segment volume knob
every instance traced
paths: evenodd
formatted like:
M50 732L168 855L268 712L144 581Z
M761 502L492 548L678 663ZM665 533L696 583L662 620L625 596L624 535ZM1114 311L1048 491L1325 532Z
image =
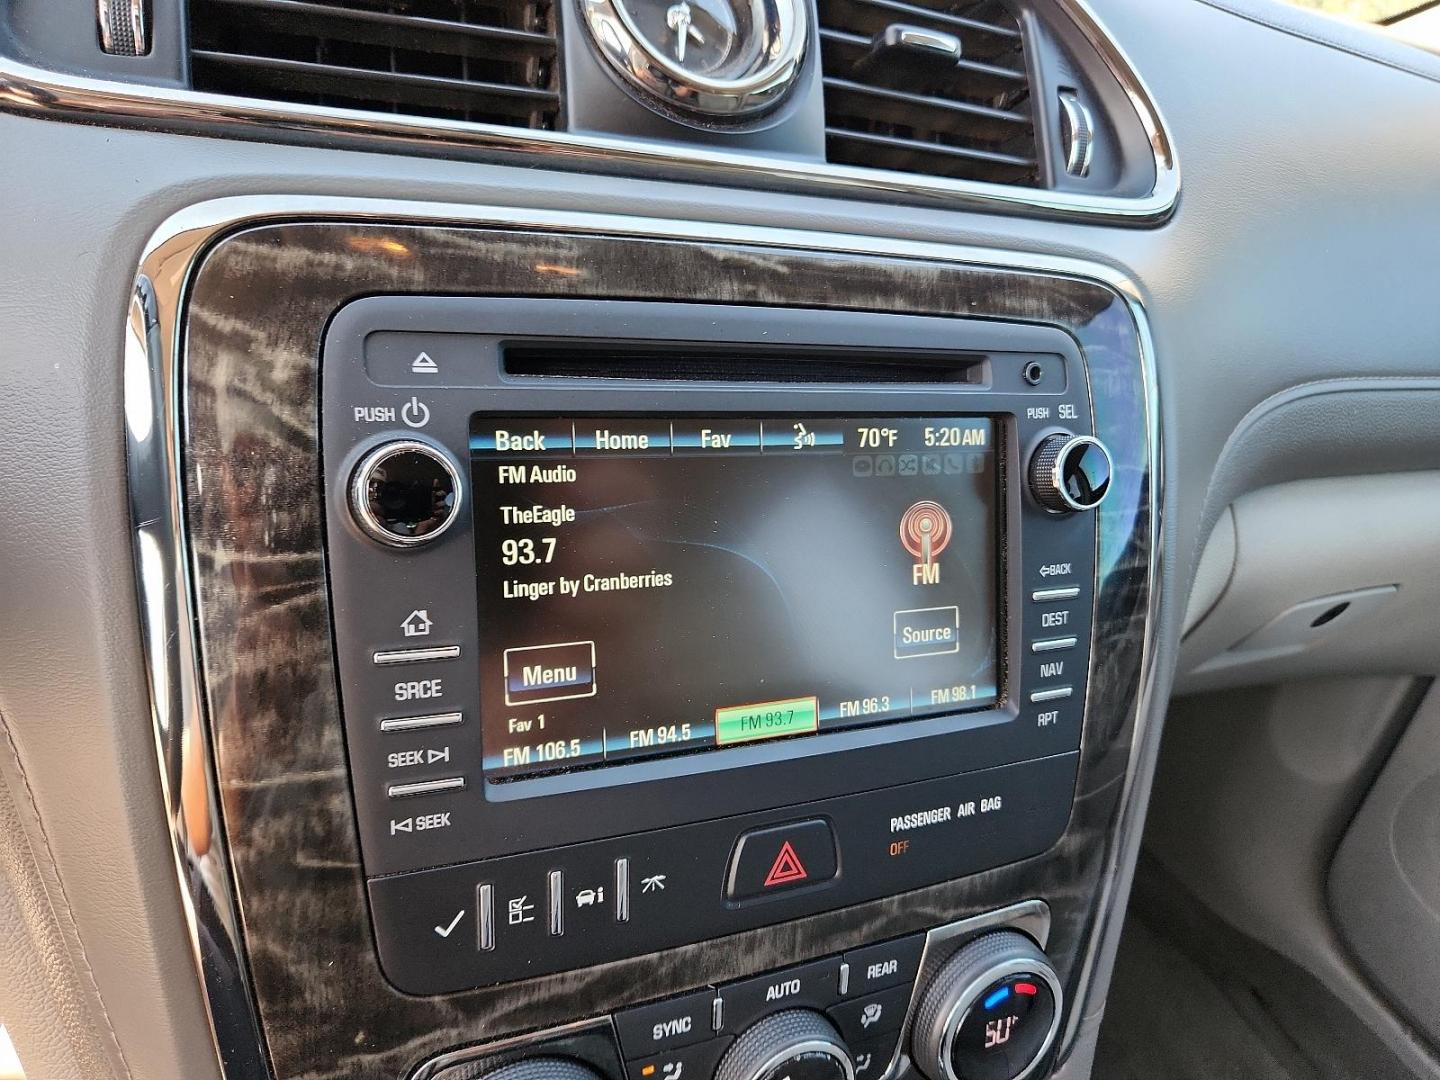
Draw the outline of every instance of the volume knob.
M1106 447L1095 437L1058 433L1045 437L1031 459L1029 479L1033 495L1040 504L1052 512L1065 513L1095 509L1103 501L1110 487L1113 469L1112 459Z
M392 547L414 547L435 540L452 525L459 511L462 491L461 473L448 454L427 443L416 440L398 440L378 446L361 460L351 477L349 491L351 511L358 526L373 539Z

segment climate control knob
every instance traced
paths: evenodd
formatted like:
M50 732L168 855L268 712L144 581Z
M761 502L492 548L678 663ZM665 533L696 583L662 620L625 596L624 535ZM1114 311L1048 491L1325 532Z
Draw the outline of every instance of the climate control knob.
M713 1080L855 1080L854 1065L846 1045L833 1025L822 1014L806 1009L790 1009L765 1017L740 1035L719 1063Z
M371 538L393 547L414 547L434 541L452 525L458 513L462 491L460 471L446 452L419 440L398 440L381 445L367 454L355 468L349 488L350 507L356 523Z
M475 1072L476 1062L472 1060L440 1071L433 1076L432 1080L603 1080L596 1071L573 1059L558 1057L537 1057L515 1061L486 1072Z
M1096 438L1058 432L1045 438L1035 452L1030 464L1030 485L1035 498L1046 509L1059 513L1093 510L1103 501L1111 485L1113 463L1107 448Z
M1019 1080L1032 1074L1052 1045L1061 1020L1062 992L1057 976L1043 952L1025 935L1009 930L990 933L967 944L942 966L923 993L912 1036L912 1054L915 1064L929 1080Z

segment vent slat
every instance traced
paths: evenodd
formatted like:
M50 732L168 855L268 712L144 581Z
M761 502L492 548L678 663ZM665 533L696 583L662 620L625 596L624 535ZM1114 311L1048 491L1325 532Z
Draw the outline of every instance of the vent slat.
M836 163L1006 184L1037 185L1040 173L1023 33L1018 19L1006 6L990 0L819 0L821 55L825 103L827 160ZM959 57L929 51L908 43L918 29L959 38Z
M864 22L867 17L880 21L879 29L890 23L920 21L938 28L967 35L971 32L993 36L1012 48L1021 44L1022 36L1018 28L983 22L947 11L924 7L899 0L830 0L831 8L843 6L851 9L847 22Z
M853 131L827 127L827 136L866 144L873 147L881 147L908 154L931 154L961 160L973 161L1019 169L1033 168L1036 163L1034 158L964 147L865 132Z
M308 34L318 38L419 50L430 49L457 55L482 55L513 56L516 49L539 56L553 56L557 47L553 35L515 28L352 8L339 9L314 0L207 0L213 7L234 9L231 18L254 18L257 24L281 33Z
M549 0L210 0L190 0L191 78L196 89L303 103L538 128L556 128L561 105L558 75L558 47Z
M961 76L968 74L998 80L1010 86L1028 86L1028 76L1024 71L963 58L955 62L955 71ZM871 38L822 27L820 34L822 45L831 44L869 51L871 47ZM903 78L906 73L897 69L897 76Z
M989 107L937 96L918 94L834 78L825 78L824 87L827 112L832 116L855 116L868 117L894 125L927 126L946 123L973 125L976 133L997 141L1027 135L1031 130L1031 119L1026 113ZM938 110L941 115L931 119L930 124L920 125L924 110Z

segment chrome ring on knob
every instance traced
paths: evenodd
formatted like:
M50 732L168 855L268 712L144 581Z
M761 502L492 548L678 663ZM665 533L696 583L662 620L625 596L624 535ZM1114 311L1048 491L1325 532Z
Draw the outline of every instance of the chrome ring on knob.
M370 538L388 546L406 548L426 544L444 534L458 518L464 488L460 473L447 454L428 443L411 439L386 442L366 454L354 469L349 490L349 502L356 522ZM405 536L388 529L376 518L369 504L368 485L376 469L388 459L402 453L417 453L429 458L440 465L450 479L454 494L451 512L444 522L430 532L412 536Z
M968 1080L956 1073L953 1061L956 1036L969 1013L995 983L1012 976L1024 975L1043 981L1052 997L1053 1013L1047 1031L1028 1065L1009 1080L1025 1080L1044 1061L1059 1031L1063 1009L1063 990L1044 952L1026 936L1014 930L1001 930L972 940L947 960L926 987L912 1030L912 1054L917 1068L930 1080Z

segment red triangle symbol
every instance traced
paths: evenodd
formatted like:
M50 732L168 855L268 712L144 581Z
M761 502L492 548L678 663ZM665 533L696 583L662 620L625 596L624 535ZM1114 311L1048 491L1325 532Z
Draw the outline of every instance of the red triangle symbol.
M763 883L766 888L806 880L809 874L789 841L785 841Z

